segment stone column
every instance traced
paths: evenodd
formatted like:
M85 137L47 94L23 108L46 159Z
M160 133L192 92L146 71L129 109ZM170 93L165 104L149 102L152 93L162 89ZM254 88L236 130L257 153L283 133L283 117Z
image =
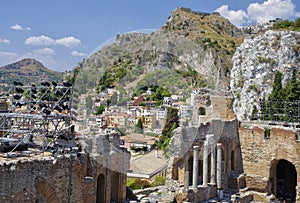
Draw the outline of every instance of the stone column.
M193 180L192 184L193 188L197 188L198 182L198 166L199 160L198 162L199 150L199 146L194 146L193 149Z
M219 143L217 145L217 186L218 198L221 199L223 198L222 180L222 145L223 144Z
M203 186L207 186L208 180L208 145L207 141L205 141L203 147Z
M211 177L210 182L212 185L216 185L216 165L215 163L216 159L215 146L212 146L211 151Z
M188 191L189 189L189 172L190 171L186 170L184 176L184 191Z

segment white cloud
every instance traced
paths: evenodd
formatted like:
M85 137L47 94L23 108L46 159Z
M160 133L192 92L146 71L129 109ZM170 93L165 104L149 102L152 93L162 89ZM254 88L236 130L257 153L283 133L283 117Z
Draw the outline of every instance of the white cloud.
M10 40L6 39L1 39L0 37L0 43L10 43Z
M26 30L30 31L32 29L30 27L26 27Z
M25 44L37 46L42 45L54 45L56 44L55 40L47 36L42 35L40 36L36 36L30 37L25 40Z
M224 17L230 20L230 22L238 26L240 26L246 22L248 17L245 11L241 10L233 11L235 10L229 10L229 9L228 5L223 5L217 9L216 8L216 12L218 12Z
M71 48L76 46L81 45L81 41L80 40L73 37L74 36L68 36L70 37L66 37L59 39L57 39L56 42L57 44L62 45L66 47Z
M72 36L62 38L58 39L53 39L50 37L43 35L39 36L34 36L30 37L25 40L25 44L37 46L44 45L48 45L46 46L53 45L60 45L64 46L68 48L72 48L76 46L81 45L81 41Z
M57 53L52 49L47 47L43 49L38 49L33 51L33 54L44 55L54 55Z
M268 22L268 21L276 18L287 19L291 17L295 17L296 15L295 6L292 2L291 0L267 0L261 4L257 3L253 3L248 6L247 12L249 16L249 18L255 22L260 23Z
M258 3L252 3L248 5L247 12L240 10L229 10L228 5L224 5L215 10L218 12L224 17L228 19L237 26L241 26L250 22L255 23L263 23L278 18L284 19L288 19L294 17L299 17L300 13L295 11L296 7L291 0L267 0L260 4Z
M80 56L81 57L87 55L85 53L79 52L74 50L69 53L73 56Z
M12 52L0 52L0 66L3 66L17 61L21 59L20 58L19 54Z
M18 30L23 30L23 27L21 25L17 24L14 25L13 26L12 24L11 29Z

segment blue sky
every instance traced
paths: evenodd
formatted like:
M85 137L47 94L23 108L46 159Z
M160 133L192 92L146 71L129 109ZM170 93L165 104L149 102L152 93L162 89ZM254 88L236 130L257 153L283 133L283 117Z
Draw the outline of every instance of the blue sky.
M166 22L170 13L178 7L185 7L190 8L195 11L212 12L217 11L227 18L233 23L238 26L249 24L261 23L277 17L284 19L293 19L300 16L300 0L245 0L241 1L233 0L226 1L222 0L138 0L58 0L45 1L39 0L4 0L0 2L0 66L15 62L23 58L34 58L40 61L48 68L61 71L70 70L99 47L103 43L121 33L146 29L158 29Z

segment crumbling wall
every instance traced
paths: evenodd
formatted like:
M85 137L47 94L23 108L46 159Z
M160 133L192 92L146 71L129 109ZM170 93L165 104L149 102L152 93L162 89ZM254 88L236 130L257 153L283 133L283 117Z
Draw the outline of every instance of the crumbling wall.
M245 176L245 187L247 191L253 191L268 194L274 193L274 182L271 182L275 175L274 172L274 168L276 167L276 163L281 160L285 160L293 164L297 172L297 185L300 185L300 143L297 138L295 129L281 126L272 126L261 123L252 124L250 123L242 123L239 129L239 133L242 152L242 157ZM299 202L300 196L300 191L297 187L297 199Z
M192 121L191 123L195 126L199 125L201 123L208 122L211 120L218 120L216 119L225 120L231 120L235 119L235 116L233 112L232 113L232 108L233 98L230 92L224 91L213 91L205 89L201 89L197 94L193 94L192 98L193 112Z
M68 202L69 197L71 202L96 202L99 184L97 179L101 173L105 179L104 185L105 189L105 202L111 202L111 198L120 202L124 202L126 197L126 172L128 168L128 164L124 164L123 171L116 171L110 170L115 167L104 167L101 160L97 160L93 158L89 158L87 154L70 155L56 157L39 155L39 156L11 158L8 159L1 158L0 173L0 202ZM125 161L129 162L129 155L125 152L124 153L119 152L118 156L125 156ZM71 193L69 193L69 184L71 176ZM111 161L110 164L118 164L114 161ZM71 168L72 173L69 172ZM112 193L112 186L114 189Z

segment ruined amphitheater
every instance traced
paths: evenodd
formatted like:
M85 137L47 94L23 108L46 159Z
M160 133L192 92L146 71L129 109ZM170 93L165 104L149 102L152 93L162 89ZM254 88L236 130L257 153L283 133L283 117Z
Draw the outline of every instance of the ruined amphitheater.
M170 142L169 151L169 159L166 184L163 189L161 202L198 202L211 201L252 202L250 201L264 202L279 201L300 202L299 175L299 123L281 123L261 121L238 121L232 111L232 96L230 92L218 92L202 89L193 95L193 115L190 124L183 124L175 130L173 138ZM81 142L89 153L79 150L72 153L72 149L67 153L53 156L50 152L28 151L8 157L2 152L0 160L1 178L1 186L0 202L126 202L126 176L129 166L130 154L125 150L119 147L119 133L113 133L106 136L93 136L93 138L82 138Z
M300 202L299 175L299 153L300 147L298 138L300 129L299 123L287 123L259 121L238 121L231 111L232 97L229 92L215 92L202 89L194 95L194 104L192 124L187 126L182 126L176 129L170 145L168 172L166 184L163 191L164 202L170 202L175 199L178 202L199 202L211 200L213 202L224 200L234 202L270 202L275 201Z

